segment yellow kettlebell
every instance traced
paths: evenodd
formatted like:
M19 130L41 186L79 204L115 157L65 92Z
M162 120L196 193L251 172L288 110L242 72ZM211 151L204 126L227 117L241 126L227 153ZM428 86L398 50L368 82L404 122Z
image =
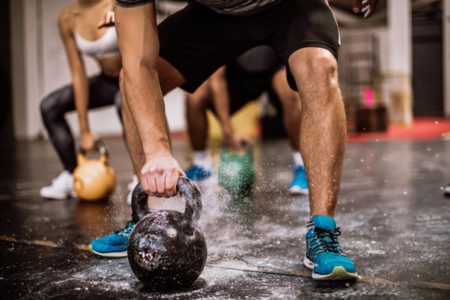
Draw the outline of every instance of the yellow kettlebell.
M102 142L97 142L96 147L99 153L99 158L88 158L85 151L82 149L79 150L77 156L77 161L78 165L73 174L74 184L74 190L78 198L85 201L99 201L108 198L114 190L116 182L116 176L114 171L109 164L109 157L106 145Z

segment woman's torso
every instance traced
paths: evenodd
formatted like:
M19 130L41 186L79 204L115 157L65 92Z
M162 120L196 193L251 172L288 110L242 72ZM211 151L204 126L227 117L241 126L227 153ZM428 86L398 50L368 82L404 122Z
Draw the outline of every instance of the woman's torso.
M75 4L73 8L73 32L76 44L79 51L84 54L93 57L98 63L103 73L109 76L118 76L121 68L121 60L118 48L115 27L110 27L98 29L98 25L107 12L112 10L112 1L106 0L85 7Z

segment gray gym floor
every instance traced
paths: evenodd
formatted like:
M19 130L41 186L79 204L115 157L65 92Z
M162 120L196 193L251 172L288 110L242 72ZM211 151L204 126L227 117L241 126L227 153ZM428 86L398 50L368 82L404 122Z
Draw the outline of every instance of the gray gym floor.
M202 185L204 206L201 224L207 238L209 255L206 268L192 289L170 294L156 294L145 291L131 272L127 259L107 259L96 257L85 250L85 246L91 239L107 233L124 225L130 216L130 208L125 203L126 187L132 173L123 142L119 139L106 139L119 180L115 194L108 203L82 203L77 200L53 201L42 199L38 196L39 189L59 173L61 166L48 142L30 142L0 147L0 298L11 299L117 299L148 298L191 299L284 299L349 298L450 299L450 199L444 197L439 187L450 181L450 141L348 143L341 194L337 212L337 221L342 230L341 242L348 254L356 261L361 280L355 283L316 283L310 277L310 272L303 267L305 225L308 219L308 201L306 197L293 197L288 195L286 188L291 179L290 152L286 141L263 142L255 147L255 157L258 173L257 184L250 199L232 199L218 188L214 179ZM183 141L174 141L174 151L177 158L186 163L188 150Z

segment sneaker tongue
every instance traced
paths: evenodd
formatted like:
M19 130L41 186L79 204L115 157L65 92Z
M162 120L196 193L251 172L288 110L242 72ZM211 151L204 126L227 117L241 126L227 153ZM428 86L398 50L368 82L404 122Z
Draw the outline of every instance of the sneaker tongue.
M334 219L328 216L322 215L314 215L312 218L313 223L316 228L320 228L326 230L331 231L335 230L336 226L336 223Z

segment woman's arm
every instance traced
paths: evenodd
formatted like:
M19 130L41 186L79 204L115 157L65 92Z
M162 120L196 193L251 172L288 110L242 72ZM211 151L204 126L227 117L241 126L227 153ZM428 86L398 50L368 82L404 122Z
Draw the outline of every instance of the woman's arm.
M88 82L82 57L78 50L74 37L74 22L71 7L61 13L58 20L58 24L61 38L63 42L70 68L73 86L75 105L78 117L80 129L80 147L86 150L90 150L94 148L94 145L98 137L91 133L88 118L89 97L88 86Z

